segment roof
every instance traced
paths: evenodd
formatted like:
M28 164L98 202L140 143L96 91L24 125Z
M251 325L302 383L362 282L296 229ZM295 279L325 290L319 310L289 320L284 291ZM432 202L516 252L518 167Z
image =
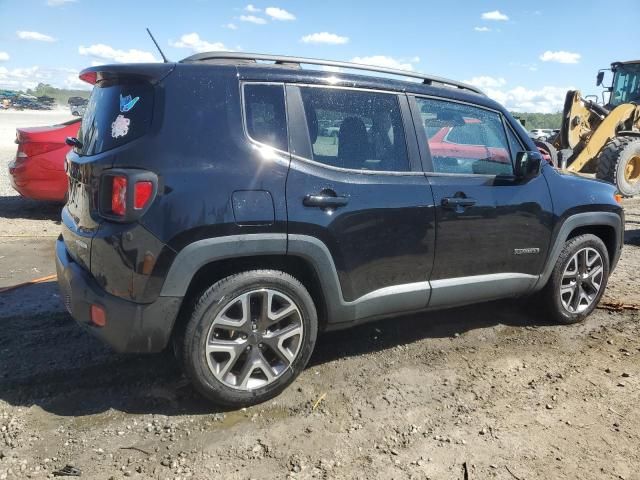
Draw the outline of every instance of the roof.
M614 65L621 65L636 64L640 64L640 60L629 60L627 61L617 61L612 63L612 67Z
M201 62L230 64L228 63L255 64L259 62L273 62L272 66L278 66L282 68L301 68L302 64L316 65L366 71L417 79L422 80L424 84L431 85L435 84L462 90L466 90L477 94L484 95L482 91L475 86L442 77L410 71L347 62L301 57L261 54L230 52L207 52L195 54L184 59L179 63L192 63Z

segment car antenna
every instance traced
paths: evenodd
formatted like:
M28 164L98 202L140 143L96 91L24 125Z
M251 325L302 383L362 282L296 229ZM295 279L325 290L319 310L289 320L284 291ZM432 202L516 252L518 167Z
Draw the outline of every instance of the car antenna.
M163 59L164 63L169 63L169 61L159 46L156 40L148 27L146 30L148 34L152 40L160 54Z

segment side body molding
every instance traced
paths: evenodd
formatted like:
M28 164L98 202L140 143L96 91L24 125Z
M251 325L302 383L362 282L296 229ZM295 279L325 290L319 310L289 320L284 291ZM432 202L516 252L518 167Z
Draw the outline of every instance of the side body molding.
M300 257L306 260L314 267L321 284L326 305L329 328L340 328L340 324L344 325L361 320L382 317L390 314L411 312L425 309L428 303L430 294L429 281L418 282L387 287L370 292L352 301L346 302L343 297L337 272L331 255L325 244L317 238L311 236L290 234L288 244L288 254Z
M430 309L445 308L477 302L522 295L542 288L547 282L569 234L576 228L586 226L609 226L614 227L618 243L610 266L614 267L620 254L623 230L622 219L618 214L610 212L587 212L570 216L560 226L541 275L529 275L518 273L502 273L429 281L424 281L387 287L370 292L352 301L344 301L336 268L329 250L323 242L312 236L292 234L258 234L236 235L206 239L195 242L181 250L171 266L161 292L162 297L184 297L195 273L204 265L219 260L258 255L289 255L299 257L308 262L314 270L320 283L325 304L329 329L345 328L355 322Z
M572 215L565 220L560 227L549 253L544 269L533 290L540 290L545 286L553 271L556 262L559 257L563 247L571 232L576 228L588 226L608 226L613 227L616 233L617 242L615 256L610 259L611 271L615 266L619 258L623 241L624 226L621 218L618 214L611 212L585 212Z

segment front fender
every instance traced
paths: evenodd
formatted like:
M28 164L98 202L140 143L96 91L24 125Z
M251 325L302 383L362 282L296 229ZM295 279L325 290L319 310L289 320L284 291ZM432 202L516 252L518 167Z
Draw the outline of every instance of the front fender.
M595 226L593 227L602 226L613 227L616 233L615 238L618 239L615 252L610 261L611 271L615 268L620 255L623 242L624 228L624 219L618 214L613 212L595 211L589 212L577 213L566 218L561 225L549 251L549 254L543 271L539 279L534 288L536 290L543 288L547 283L564 246L571 233L576 229L582 227Z

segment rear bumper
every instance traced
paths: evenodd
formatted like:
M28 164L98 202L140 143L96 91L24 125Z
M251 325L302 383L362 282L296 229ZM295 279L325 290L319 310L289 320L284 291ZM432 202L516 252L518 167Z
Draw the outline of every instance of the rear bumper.
M63 240L59 238L56 243L56 267L59 286L62 298L68 311L77 322L118 352L135 353L148 353L162 351L167 345L182 301L182 297L158 297L156 301L148 304L141 304L121 299L104 291L90 274L70 257ZM91 324L90 309L92 304L100 305L106 312L107 321L105 327L96 327Z

